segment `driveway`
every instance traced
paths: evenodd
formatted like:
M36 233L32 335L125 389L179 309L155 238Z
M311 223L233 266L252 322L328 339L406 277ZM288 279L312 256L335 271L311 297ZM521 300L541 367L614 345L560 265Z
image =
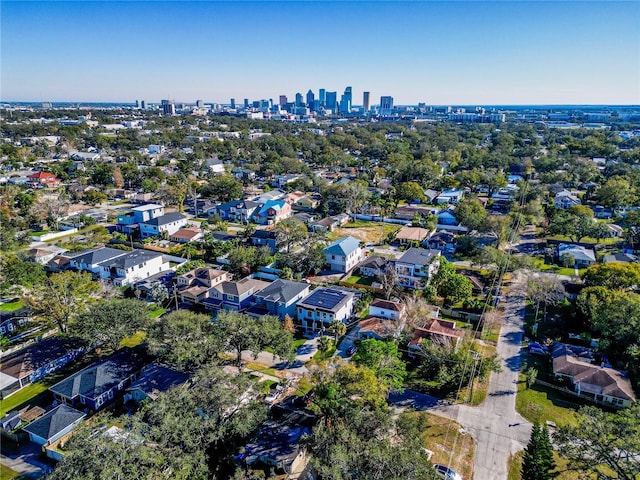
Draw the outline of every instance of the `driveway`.
M28 442L19 449L19 454L13 455L0 455L0 463L28 478L35 479L40 478L53 471L53 468L45 463L40 461L41 452L41 448L32 442Z

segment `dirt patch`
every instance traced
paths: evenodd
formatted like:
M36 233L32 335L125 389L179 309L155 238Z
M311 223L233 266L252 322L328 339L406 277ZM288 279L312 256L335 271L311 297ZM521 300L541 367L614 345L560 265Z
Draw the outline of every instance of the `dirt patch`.
M401 229L401 225L389 224L379 224L373 223L367 226L363 226L351 227L347 226L337 229L332 233L338 238L346 236L352 236L368 244L379 244L384 243L387 237L390 233L394 233Z

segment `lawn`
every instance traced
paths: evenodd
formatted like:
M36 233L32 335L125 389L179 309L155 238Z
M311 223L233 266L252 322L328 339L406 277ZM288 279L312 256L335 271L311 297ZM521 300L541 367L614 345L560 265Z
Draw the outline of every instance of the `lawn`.
M10 480L14 479L17 480L25 480L29 477L23 476L22 476L17 472L2 464L0 464L0 479L3 480Z
M142 331L139 331L133 335L122 340L120 344L120 348L125 347L134 347L140 345L144 341L146 337L146 333Z
M558 480L577 480L581 478L580 472L567 470L568 461L559 456L557 452L554 452L554 458L556 465L554 472L555 474L554 478ZM508 467L508 480L521 480L521 471L524 451L521 451L510 457Z
M250 370L267 375L275 376L276 377L280 377L284 376L284 373L273 368L267 367L258 362L252 361L244 362L244 367L249 370Z
M392 233L396 233L401 227L401 225L376 222L352 222L331 232L332 239L348 236L352 236L368 244L377 244L385 241L388 235Z
M588 244L610 245L614 245L620 242L622 240L619 238L606 238L599 241L596 238L586 237L581 239L579 243ZM546 238L549 240L564 241L572 243L574 242L568 237L560 235L550 236Z
M151 311L149 314L152 318L157 318L164 314L166 311L166 309L161 307L159 308L157 308Z
M24 304L23 300L20 299L15 301L6 303L0 304L0 311L14 311L23 308Z
M555 273L559 275L575 276L575 269L572 267L569 268L565 267L561 267L557 265L545 263L544 258L540 257L535 257L533 261L536 268L540 271L545 272ZM586 272L586 268L579 268L578 271L579 276L582 276Z
M555 422L558 426L567 425L577 425L578 415L577 410L581 405L573 402L568 399L560 392L550 388L536 384L530 388L526 388L526 383L522 373L519 378L518 391L516 399L516 409L523 417L532 422L537 422L544 425L547 420Z
M358 285L362 285L371 286L375 280L375 278L367 277L362 277L355 275L353 275L348 278L345 281L352 284Z
M460 433L461 425L451 420L441 417L423 412L417 412L410 415L426 415L428 420L428 425L423 434L424 447L434 453L430 460L434 463L438 463L448 465L465 479L471 479L473 476L473 468L476 446L475 441L471 435Z

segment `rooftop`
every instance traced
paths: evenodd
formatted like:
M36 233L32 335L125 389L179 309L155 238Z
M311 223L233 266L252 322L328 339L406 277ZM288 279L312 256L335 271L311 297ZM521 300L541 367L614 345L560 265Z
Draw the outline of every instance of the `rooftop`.
M316 289L298 303L298 306L314 309L318 308L324 310L335 311L339 310L349 299L353 297L352 293L340 290L329 288L325 288L321 287Z
M345 256L357 250L360 246L360 241L352 236L349 236L336 240L323 250L325 254L331 254L336 255Z
M85 414L66 405L60 405L25 427L22 428L27 432L47 440L54 437L75 422L84 418Z
M288 280L278 279L256 294L256 296L270 302L280 302L287 303L309 288L308 284Z
M175 386L183 384L191 377L188 373L176 371L168 367L157 364L152 364L145 368L140 378L129 387L129 391L137 389L142 391L153 400L157 397L158 393L164 392Z
M416 248L409 248L398 260L398 262L410 264L415 265L427 265L431 263L435 257L439 256L440 252L439 250Z
M177 212L173 212L149 220L143 223L146 225L160 226L182 220L187 218L182 214Z

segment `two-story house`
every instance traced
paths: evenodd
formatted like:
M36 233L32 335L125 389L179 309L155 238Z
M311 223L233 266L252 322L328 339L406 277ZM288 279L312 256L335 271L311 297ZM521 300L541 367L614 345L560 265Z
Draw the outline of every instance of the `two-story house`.
M130 234L139 230L140 224L161 216L164 215L164 207L157 204L146 204L133 208L129 211L119 214L117 218L116 230L121 233Z
M310 284L280 279L277 279L266 287L255 294L255 306L251 307L247 312L249 315L258 316L267 314L277 316L283 320L287 315L293 319L296 315L296 304L309 294Z
M28 177L28 184L34 188L51 188L60 186L61 182L54 174L42 171L31 174Z
M111 278L116 286L123 286L132 284L145 279L151 276L170 269L169 263L165 261L163 255L160 253L143 250L133 250L122 255L111 259L106 260L98 264L101 270L100 278Z
M274 252L278 252L277 239L277 235L275 231L260 230L256 230L249 238L250 245L257 247L266 246L270 248Z
M105 247L100 247L92 249L85 250L69 256L69 267L78 270L91 272L95 276L101 278L108 278L100 264L104 262L111 261L126 254L128 251Z
M296 308L298 325L308 333L317 331L324 327L327 328L332 321L336 320L345 322L351 317L354 305L355 296L352 292L331 288L320 287L310 293L309 295L298 302Z
M397 284L404 287L415 289L422 289L428 284L431 278L437 271L439 267L439 260L441 253L439 250L430 250L419 248L410 248L396 261L395 266L397 278Z
M284 200L280 199L281 200L267 200L258 210L254 212L252 219L255 223L262 225L273 225L291 216L292 214L291 205Z
M564 190L556 194L554 198L554 205L558 208L563 209L567 209L576 206L581 205L581 200L575 195L571 191Z
M202 303L206 308L217 311L223 309L227 310L244 311L255 303L255 295L270 284L267 282L249 277L246 277L238 281L225 281L217 285L210 289L208 298L204 299Z
M146 238L160 235L165 232L167 236L170 236L182 228L187 222L187 218L182 214L177 212L173 212L149 220L140 224L141 237Z
M176 278L178 294L183 302L196 304L201 303L209 296L210 289L223 282L232 280L232 276L229 272L208 267L200 267L180 275Z
M218 216L223 220L227 220L236 221L242 223L248 223L256 210L261 205L257 202L249 200L235 200L217 206L213 209L213 213Z
M382 340L389 337L396 336L401 332L404 326L404 317L406 310L405 305L399 302L390 301L381 299L374 299L369 306L369 315L358 323L357 330L357 337L360 339L375 339Z
M326 261L331 271L348 273L359 264L364 257L364 252L360 246L360 241L352 236L341 238L335 241L326 248L324 250Z

